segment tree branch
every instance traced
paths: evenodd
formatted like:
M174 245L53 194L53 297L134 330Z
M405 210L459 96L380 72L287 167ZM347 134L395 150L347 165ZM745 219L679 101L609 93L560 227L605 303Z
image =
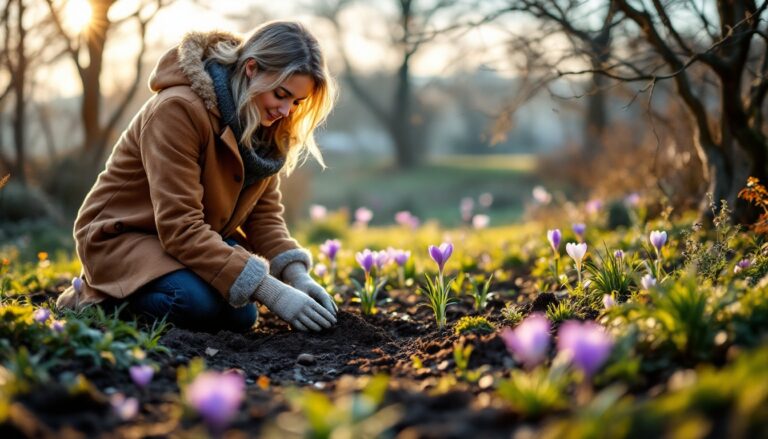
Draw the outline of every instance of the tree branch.
M55 25L57 30L65 42L66 51L69 53L81 77L84 73L84 69L80 62L78 52L79 54L79 47L71 45L73 40L63 27L59 14L53 4L52 0L45 0L51 14L51 18Z

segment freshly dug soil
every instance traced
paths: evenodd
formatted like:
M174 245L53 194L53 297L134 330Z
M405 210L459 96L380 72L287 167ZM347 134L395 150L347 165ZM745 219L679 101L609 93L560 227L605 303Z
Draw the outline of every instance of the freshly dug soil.
M510 437L519 421L493 393L493 383L514 365L497 332L483 334L455 335L452 325L462 316L472 314L469 298L448 308L448 327L438 331L430 309L419 304L424 300L407 290L393 290L376 315L363 317L356 306L343 306L334 328L318 333L305 333L291 330L288 325L262 307L257 327L248 335L223 331L215 334L172 328L162 338L160 342L171 350L172 355L153 358L161 367L149 387L141 391L134 386L125 372L93 368L86 364L75 365L96 387L91 393L76 396L54 392L36 393L35 397L17 402L9 421L0 427L0 437L182 437L205 432L198 418L183 415L179 409L176 368L196 357L204 357L207 368L217 370L235 369L244 374L248 387L247 400L238 418L232 425L227 437L256 437L281 413L290 409L285 390L295 387L309 387L335 397L359 389L367 376L382 372L390 376L389 388L382 406L399 405L401 415L393 430L399 438ZM469 369L483 368L482 378L474 383L457 379L453 354L454 344L459 341L473 346ZM118 391L139 398L141 405L139 416L128 422L121 421L110 410L107 395ZM484 314L501 329L501 301L491 300Z

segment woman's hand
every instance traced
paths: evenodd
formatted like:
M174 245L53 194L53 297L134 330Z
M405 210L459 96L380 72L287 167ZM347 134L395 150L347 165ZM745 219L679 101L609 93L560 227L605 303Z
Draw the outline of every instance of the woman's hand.
M335 317L338 310L337 306L330 294L309 275L304 264L300 262L295 262L290 264L283 270L282 277L284 281L299 290L305 293L319 303Z
M307 294L280 281L271 275L267 275L253 294L252 299L260 302L296 329L304 331L310 330L317 331L329 328L336 323L335 315L327 310Z

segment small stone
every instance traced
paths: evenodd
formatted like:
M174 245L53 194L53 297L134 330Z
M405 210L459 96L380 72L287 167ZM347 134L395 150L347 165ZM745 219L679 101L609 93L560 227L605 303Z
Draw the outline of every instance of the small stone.
M255 382L256 381L251 378L248 378L245 380L246 384L254 384Z
M447 369L449 367L450 363L448 360L444 360L438 364L437 367L438 370L443 371Z
M212 357L216 355L219 351L218 349L210 348L212 347L207 347L205 350L205 354Z
M313 355L306 353L301 353L297 358L297 363L306 366L311 365L315 363L315 358Z
M324 376L330 378L332 378L338 375L338 370L334 368L332 368L325 371Z
M182 364L187 362L189 360L183 355L180 354L176 356L175 359L176 364Z

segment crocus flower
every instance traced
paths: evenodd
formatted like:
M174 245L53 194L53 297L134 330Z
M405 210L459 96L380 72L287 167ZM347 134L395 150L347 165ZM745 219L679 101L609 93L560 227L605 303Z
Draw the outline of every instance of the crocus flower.
M493 201L493 195L490 193L486 192L481 194L478 198L478 204L484 208L488 208L492 205Z
M442 273L445 264L450 257L453 251L453 244L444 242L438 247L431 245L428 248L430 256L438 265L440 273Z
M324 242L319 248L322 253L326 255L332 263L335 259L338 251L341 247L340 241L336 239L329 239Z
M577 270L580 270L582 262L587 250L587 243L581 243L577 244L575 243L566 243L566 251L569 256L573 259L577 267Z
M462 219L465 222L470 220L474 207L474 200L469 197L463 197L460 202L460 211Z
M38 308L33 314L33 318L35 322L40 323L45 323L51 315L51 313L49 309L45 308Z
M315 265L313 270L314 270L315 275L321 278L325 276L327 274L328 270L326 265L321 263L319 263Z
M74 277L71 282L71 284L74 289L77 293L81 293L82 291L83 280L79 277Z
M373 252L373 256L374 264L379 271L390 261L389 252L384 250L380 251Z
M472 220L472 224L475 229L482 229L486 228L489 224L490 223L490 219L488 215L480 214L478 214L473 216Z
M49 325L52 330L58 333L64 332L63 331L65 327L65 321L63 320L52 320Z
M559 245L561 241L561 236L562 238L561 231L558 229L547 230L547 238L549 242L555 253L559 252L558 251Z
M312 221L319 221L325 219L327 215L327 208L324 206L316 204L312 204L309 209L310 213L310 217Z
M630 207L634 207L638 205L640 201L640 196L638 193L634 192L626 196L624 200L625 205Z
M390 258L395 261L398 266L404 266L408 259L410 258L411 252L406 250L398 249L390 249Z
M208 371L198 375L186 390L185 398L188 404L198 412L210 429L215 432L222 432L237 414L240 405L244 397L245 385L244 379L241 375L234 373L223 373Z
M602 303L603 303L605 309L608 309L616 305L616 302L612 295L608 294L604 294L602 299Z
M552 195L542 186L535 186L532 191L532 195L535 201L540 204L545 205L550 203L552 199Z
M656 248L657 252L660 252L662 247L663 247L667 240L667 235L666 231L652 231L650 234L650 241L655 248Z
M366 273L369 273L374 264L374 252L368 249L364 249L363 251L356 254L356 260Z
M373 214L371 210L365 207L359 207L355 212L355 219L357 223L362 225L366 225L370 222L373 217Z
M645 274L641 279L641 285L643 289L648 290L652 288L657 284L657 280L650 274Z
M132 397L127 397L121 393L115 393L110 398L110 404L115 415L123 421L127 421L134 418L138 413L139 404L137 399Z
M752 265L752 261L749 259L743 259L738 262L734 268L734 273L737 274L748 268Z
M618 260L619 260L623 259L625 255L623 251L619 249L614 252L614 258Z
M395 214L395 222L400 225L405 227L412 228L418 228L419 220L408 211L400 211Z
M137 386L141 388L145 388L151 381L154 374L154 370L151 366L147 365L134 365L129 368L129 373L133 381Z
M542 362L546 357L549 349L550 339L550 323L543 313L533 313L525 319L513 330L507 328L502 332L501 336L508 350L519 362L523 363L526 367L531 368Z
M593 215L597 213L602 207L603 206L603 202L599 199L591 199L586 203L585 208L588 214Z
M590 378L603 364L610 354L613 344L611 337L607 334L602 326L592 321L582 322L570 320L561 325L558 335L558 350L566 355L570 360L572 364L581 370Z
M584 234L586 230L586 225L583 223L575 223L573 224L572 225L572 229L574 233L578 236L580 240L583 240Z

